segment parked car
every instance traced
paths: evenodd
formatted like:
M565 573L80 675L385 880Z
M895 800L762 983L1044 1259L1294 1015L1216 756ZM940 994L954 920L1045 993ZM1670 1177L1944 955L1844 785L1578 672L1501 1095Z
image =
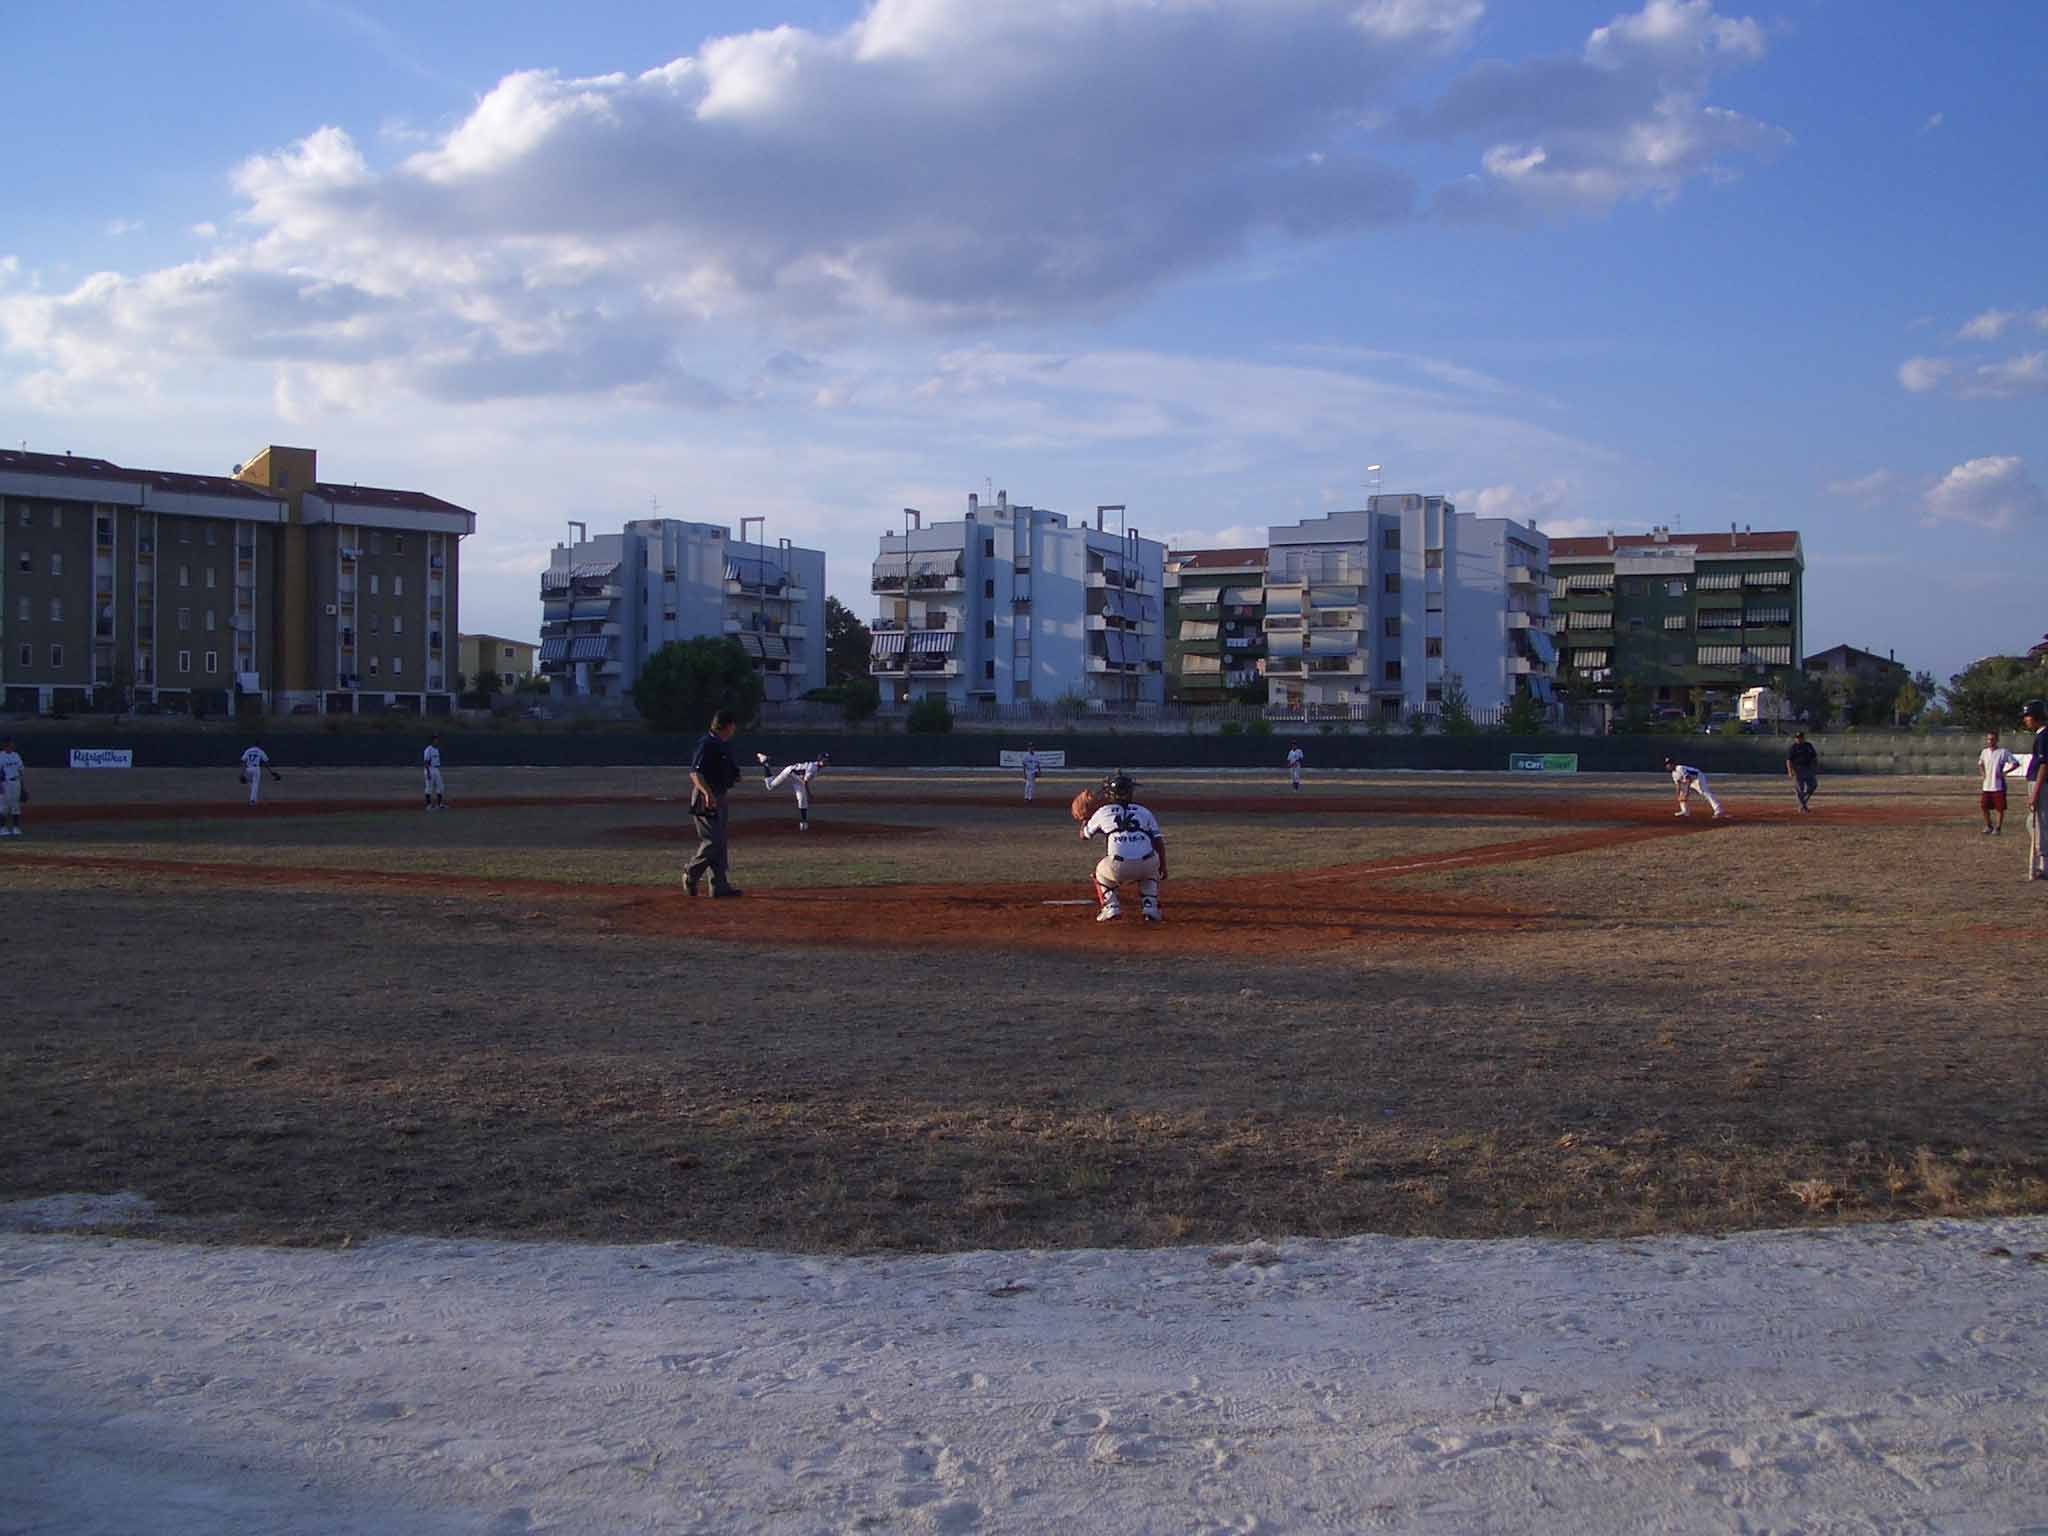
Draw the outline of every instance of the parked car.
M1655 708L1652 712L1651 719L1660 724L1685 721L1689 718L1687 713L1683 708L1668 705Z

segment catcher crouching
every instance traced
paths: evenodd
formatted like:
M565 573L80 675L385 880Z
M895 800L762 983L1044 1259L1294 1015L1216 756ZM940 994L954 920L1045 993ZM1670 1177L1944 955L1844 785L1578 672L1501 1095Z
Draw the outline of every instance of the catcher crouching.
M1121 895L1134 888L1140 897L1143 921L1153 924L1162 920L1157 884L1167 876L1166 845L1158 821L1148 809L1134 802L1135 781L1121 770L1105 780L1100 791L1084 791L1070 807L1076 820L1082 823L1079 835L1084 842L1098 836L1107 838L1105 853L1096 866L1094 882L1098 905L1097 922L1108 922L1121 915Z

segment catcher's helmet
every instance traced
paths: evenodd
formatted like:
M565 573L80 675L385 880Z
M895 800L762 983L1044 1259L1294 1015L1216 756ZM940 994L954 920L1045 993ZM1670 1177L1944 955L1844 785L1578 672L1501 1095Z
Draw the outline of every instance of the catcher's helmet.
M1122 803L1127 803L1134 797L1136 786L1135 780L1125 772L1119 770L1103 780L1103 789L1112 800Z

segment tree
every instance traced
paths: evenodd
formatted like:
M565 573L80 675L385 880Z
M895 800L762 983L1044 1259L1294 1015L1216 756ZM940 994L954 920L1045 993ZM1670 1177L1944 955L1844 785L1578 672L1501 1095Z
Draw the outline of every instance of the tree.
M656 730L682 732L705 730L717 709L731 709L744 726L758 715L765 689L746 652L736 639L704 637L665 645L648 659L635 683L632 696L641 716Z
M1775 689L1785 700L1794 719L1817 729L1825 728L1831 721L1831 697L1825 684L1819 676L1800 669L1787 669L1775 678Z
M1439 715L1441 731L1450 735L1466 735L1474 733L1476 727L1471 712L1469 695L1464 688L1461 674L1453 672L1446 674L1441 693Z
M498 673L489 667L480 667L473 680L473 692L486 703L501 690L501 679Z
M880 705L880 685L870 676L859 676L846 681L841 691L842 712L847 724L858 724L874 716Z
M872 639L870 628L860 621L851 610L834 598L828 596L825 605L826 655L826 676L828 684L839 684L868 676Z
M1504 731L1510 736L1525 737L1541 734L1547 723L1546 712L1541 701L1531 694L1518 691L1509 702L1502 721Z
M954 717L944 695L924 695L907 713L905 730L912 733L937 734L951 733Z
M1914 724L1926 706L1927 701L1910 679L1900 686L1893 700L1891 713L1894 724L1909 727Z
M2019 718L2021 706L2027 699L2048 695L2048 672L2020 657L2001 656L1984 658L1952 677L1946 691L1950 721L1973 730L2012 730Z

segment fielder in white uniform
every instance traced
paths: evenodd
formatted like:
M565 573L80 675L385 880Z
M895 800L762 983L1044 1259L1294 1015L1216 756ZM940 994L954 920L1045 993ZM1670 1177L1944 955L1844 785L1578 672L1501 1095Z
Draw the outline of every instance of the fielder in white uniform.
M446 810L444 785L441 768L441 755L438 744L438 735L433 735L423 754L423 789L425 800L424 810Z
M259 803L262 775L269 762L267 755L261 747L252 745L241 754L242 776L248 787L250 805Z
M0 741L0 824L0 836L17 837L24 835L21 828L21 805L24 795L23 760L16 750L13 738Z
M1290 747L1285 760L1289 771L1293 790L1297 791L1301 790L1304 755L1303 750L1297 745Z
M1678 808L1675 814L1681 818L1689 815L1688 796L1693 793L1699 794L1709 805L1715 818L1726 816L1724 808L1711 791L1706 776L1697 768L1681 764L1667 757L1665 763L1677 793Z
M786 783L792 787L798 808L800 832L808 830L808 815L810 804L809 786L812 779L829 765L829 755L823 755L817 760L790 764L779 771L774 771L767 755L756 753L757 761L763 772L764 787L772 791Z
M1120 895L1125 888L1135 887L1141 897L1143 921L1153 924L1162 921L1157 883L1166 877L1166 846L1159 823L1149 810L1133 802L1135 781L1121 771L1103 782L1111 802L1100 807L1079 831L1083 841L1102 835L1107 839L1105 854L1096 866L1094 881L1099 908L1097 922L1112 921L1121 914Z
M1040 761L1034 747L1028 747L1021 761L1024 783L1024 799L1028 804L1035 799L1035 786L1040 773Z

